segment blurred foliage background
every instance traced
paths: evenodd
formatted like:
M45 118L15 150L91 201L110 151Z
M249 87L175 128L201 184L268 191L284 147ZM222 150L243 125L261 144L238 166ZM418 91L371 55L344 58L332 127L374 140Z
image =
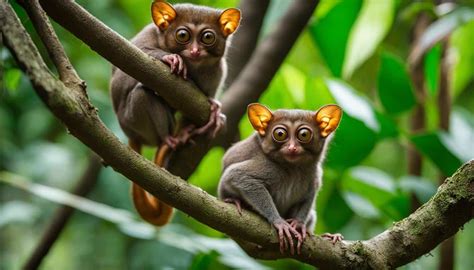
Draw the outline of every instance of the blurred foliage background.
M411 199L425 203L436 191L440 174L450 175L464 162L474 157L474 7L473 1L458 1L457 5L437 5L432 1L413 2L406 0L322 0L309 25L297 42L260 101L272 108L299 108L313 110L326 103L338 103L346 113L331 145L326 162L323 188L317 199L318 221L316 232L341 232L347 240L364 240L376 235L411 212ZM216 231L179 212L175 216L172 224L159 231L139 221L132 207L129 192L129 182L110 168L103 168L88 201L84 199L71 200L71 196L60 190L71 190L87 166L90 152L56 120L32 90L28 78L20 71L6 48L1 48L0 141L0 269L18 269L24 264L48 224L59 203L68 203L78 209L42 265L42 269L309 269L306 265L290 260L267 262L254 260L245 255L235 243ZM55 25L58 34L79 75L87 82L89 95L104 122L125 142L125 137L119 127L109 100L108 83L111 71L110 64L65 30ZM151 20L149 12L150 0L112 0L90 1L77 1L106 24L125 37L130 38ZM426 128L420 132L412 132L409 127L418 98L408 66L408 56L413 45L412 30L422 11L432 22L424 33L424 38L430 42L448 36L430 48L422 60L422 78L427 92L423 104L426 110ZM209 152L189 181L215 196L224 149L215 148ZM470 222L455 236L455 269L474 269L474 223ZM449 130L440 130L438 98L442 63L449 63L448 80L452 106ZM262 37L272 29L291 1L273 0L265 19ZM406 148L412 144L423 155L422 175L409 175ZM434 269L438 264L440 255L438 248L403 268L408 269ZM238 0L193 0L188 2L222 8L238 6ZM20 7L12 4L35 41L40 41L28 18ZM245 117L240 126L242 139L253 132ZM150 159L154 149L147 149L146 154ZM46 55L43 47L38 48Z

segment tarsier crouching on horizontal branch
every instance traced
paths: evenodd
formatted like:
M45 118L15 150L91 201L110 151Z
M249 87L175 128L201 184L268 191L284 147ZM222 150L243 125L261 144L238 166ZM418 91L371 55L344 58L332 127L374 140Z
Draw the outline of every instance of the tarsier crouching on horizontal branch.
M225 125L225 117L220 112L220 104L213 99L215 95L225 78L227 68L224 56L226 50L228 37L235 31L239 25L241 15L239 9L231 8L222 11L207 7L185 4L181 4L173 6L163 1L156 0L152 3L151 12L154 23L147 26L132 39L132 43L149 55L167 64L172 72L186 80L190 80L208 97L211 104L211 114L209 122L204 126L199 128L181 119L175 120L175 109L171 108L162 97L119 69L114 68L111 83L111 94L114 107L121 127L129 139L129 146L140 154L142 145L159 146L154 162L159 166L165 167L166 155L169 149L174 149L179 145L186 143L192 136L206 134L213 136ZM173 208L157 199L134 183L131 190L135 207L143 219L152 224L159 226L165 225L171 219ZM165 91L179 91L179 89L165 89Z
M298 240L297 247L298 254L307 234L312 234L316 221L316 214L313 208L316 196L321 186L322 172L322 162L333 131L338 127L343 111L336 105L326 105L315 112L300 110L277 110L273 112L262 105L256 103L248 105L248 117L253 127L257 132L253 135L231 147L224 156L223 163L223 171L218 190L219 198L227 202L236 204L237 210L241 213L241 207L247 207L266 218L276 229L279 235L280 249L282 253L289 248L294 255L293 235ZM322 234L335 242L342 239L341 234Z

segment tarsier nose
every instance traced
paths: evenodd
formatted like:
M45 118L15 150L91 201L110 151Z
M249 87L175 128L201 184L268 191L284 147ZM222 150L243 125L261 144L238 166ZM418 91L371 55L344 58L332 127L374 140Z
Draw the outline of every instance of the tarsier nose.
M296 153L297 151L297 149L295 145L289 145L288 149L290 153Z
M200 56L200 51L196 48L192 48L190 52L191 56L196 57Z

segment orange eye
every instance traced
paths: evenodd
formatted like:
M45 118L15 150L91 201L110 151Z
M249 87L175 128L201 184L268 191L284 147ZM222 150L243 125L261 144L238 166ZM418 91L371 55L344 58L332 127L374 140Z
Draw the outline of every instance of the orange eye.
M312 139L312 133L310 129L306 128L300 128L297 133L297 138L300 142L307 143Z
M188 30L182 28L182 29L177 29L175 37L177 42L183 44L188 43L190 39L190 34Z
M206 31L202 34L201 39L201 41L206 45L211 45L215 42L216 38L214 33L211 31Z
M288 136L286 129L285 129L281 127L278 127L273 130L273 139L278 142L282 142L286 140Z

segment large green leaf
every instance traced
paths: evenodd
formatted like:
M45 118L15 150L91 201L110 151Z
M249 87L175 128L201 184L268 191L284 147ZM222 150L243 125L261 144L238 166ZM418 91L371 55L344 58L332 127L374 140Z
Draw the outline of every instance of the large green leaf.
M451 175L460 167L462 163L460 159L454 155L444 143L441 137L442 132L438 132L436 133L429 133L417 135L411 137L411 141L415 144L416 148L432 161L445 175Z
M439 81L440 77L440 71L441 57L442 49L440 45L438 45L429 50L424 59L424 73L426 85L429 93L433 96L435 96L438 90Z
M423 33L413 50L410 56L410 61L415 62L427 51L450 34L457 28L462 25L474 20L474 9L467 7L461 7L442 17L428 26L426 30Z
M392 24L395 10L395 0L386 0L382 1L364 1L359 15L352 28L346 48L346 55L343 67L343 78L350 78L355 70L372 55L389 30Z
M353 0L349 1L338 1L337 4L331 5L324 12L320 18L309 26L312 35L318 46L321 53L333 75L340 77L342 73L342 69L345 56L347 39L348 40L350 31L356 19L362 4L362 0Z
M21 70L14 68L10 69L7 69L3 75L3 79L0 82L3 82L3 85L0 85L0 87L4 87L12 93L14 93L17 89L20 82L21 76Z
M326 165L336 169L344 169L358 164L370 154L375 145L377 136L375 132L367 127L364 123L344 113L340 124L331 143L330 143L328 155L326 161Z
M410 109L415 105L416 101L410 80L402 61L393 55L392 55L386 53L382 55L382 63L377 79L378 94L381 102L385 109L389 113L399 113Z
M468 111L460 108L459 107L455 107L451 114L450 120L450 124L449 133L441 133L440 138L444 145L457 157L463 162L467 161L474 158L474 115Z
M474 20L458 29L451 34L449 54L453 62L452 67L449 72L451 77L450 84L453 96L455 98L465 89L467 85L474 80L474 46L472 46L472 42L474 39Z
M354 213L348 205L337 188L333 187L324 208L320 207L318 211L322 217L321 219L325 226L325 231L337 231L339 230L350 221ZM335 214L335 209L337 209L337 214Z
M359 216L366 218L372 219L376 219L380 217L381 215L380 211L368 200L365 198L355 193L349 192L344 192L343 197L351 209Z
M399 179L398 184L400 189L406 192L410 193L414 193L422 204L426 202L436 193L437 186L434 182L419 176L414 176L408 175L410 176L404 176Z

